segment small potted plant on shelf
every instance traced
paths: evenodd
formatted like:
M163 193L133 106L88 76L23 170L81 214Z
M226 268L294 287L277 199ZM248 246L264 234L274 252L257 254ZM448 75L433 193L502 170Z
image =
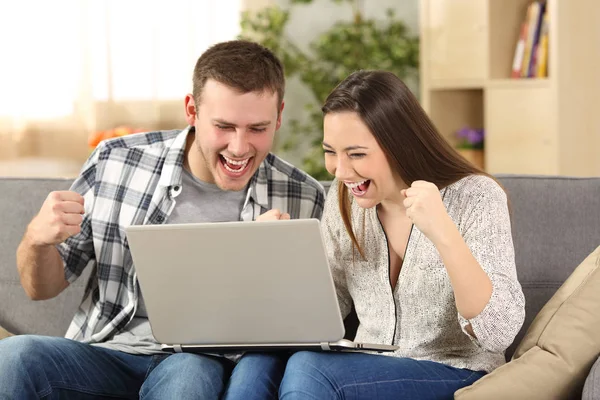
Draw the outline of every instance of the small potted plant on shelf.
M483 170L485 165L484 160L484 129L477 129L469 127L464 127L457 131L456 134L457 141L456 150L466 159L477 167Z

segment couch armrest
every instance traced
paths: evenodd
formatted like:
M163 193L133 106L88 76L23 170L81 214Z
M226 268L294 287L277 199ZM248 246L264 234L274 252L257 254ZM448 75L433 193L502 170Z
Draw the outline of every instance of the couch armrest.
M582 400L592 400L600 398L600 356L594 364L586 380L582 396Z

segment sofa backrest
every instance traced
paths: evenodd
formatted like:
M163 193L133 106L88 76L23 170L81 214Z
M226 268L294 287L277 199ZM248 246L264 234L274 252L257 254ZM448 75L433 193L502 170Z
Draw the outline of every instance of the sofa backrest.
M16 268L16 250L28 224L38 211L43 202L49 193L54 190L67 190L71 184L72 180L62 179L40 179L0 178L0 212L3 216L0 220L0 326L14 333L28 333L60 336L64 334L80 302L89 271L59 296L51 300L38 302L31 301L26 295L20 284L19 278Z
M600 178L577 178L542 176L498 175L498 179L507 191L511 205L513 234L518 274L525 293L527 313L525 325L515 343L519 341L535 315L580 262L600 244ZM3 215L0 228L0 325L13 332L58 335L63 335L81 299L83 288L91 271L86 271L82 277L57 298L48 301L34 302L28 299L20 285L16 268L15 251L28 223L35 214L50 191L67 189L72 181L61 179L32 179L0 178L0 211ZM512 353L512 347L507 354L508 358Z
M511 216L517 271L526 299L526 319L524 325L512 346L507 352L507 358L511 357L514 350L534 318L543 306L570 275L575 268L600 244L600 178L579 178L540 176L498 175L497 177L507 192L511 207Z

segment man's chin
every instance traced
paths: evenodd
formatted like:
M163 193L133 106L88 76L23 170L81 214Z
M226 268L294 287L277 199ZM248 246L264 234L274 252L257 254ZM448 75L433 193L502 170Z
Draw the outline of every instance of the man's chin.
M221 172L218 175L215 183L221 190L228 191L240 191L244 190L247 186L249 182L255 171L254 172L248 171L243 175L239 177L231 177Z

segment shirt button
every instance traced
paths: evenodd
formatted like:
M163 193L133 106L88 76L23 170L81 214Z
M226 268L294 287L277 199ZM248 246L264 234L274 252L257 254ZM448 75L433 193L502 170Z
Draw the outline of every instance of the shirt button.
M158 216L157 218L157 222L162 223L164 221L164 217L162 216Z
M174 186L173 188L175 192L178 192L180 190L180 186Z

